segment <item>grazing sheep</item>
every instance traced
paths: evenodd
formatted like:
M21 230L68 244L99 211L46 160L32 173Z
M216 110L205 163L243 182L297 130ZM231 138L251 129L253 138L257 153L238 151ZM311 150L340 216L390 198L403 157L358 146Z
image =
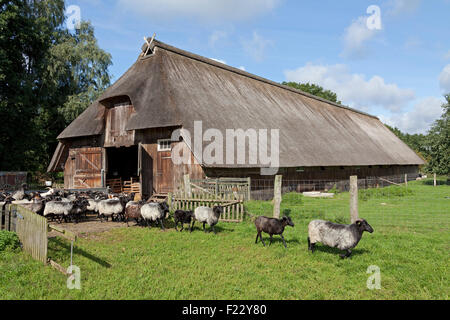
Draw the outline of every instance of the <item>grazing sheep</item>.
M126 222L128 227L129 227L129 219L135 219L136 223L139 224L142 217L141 214L141 208L144 204L144 202L140 202L130 201L131 202L127 202L125 210L125 216L124 218Z
M121 199L117 198L112 198L114 199L101 200L98 204L98 215L100 219L101 223L105 217L107 222L110 216L114 222L115 215L117 217L118 217L122 214L124 210L124 206Z
M214 208L206 207L200 207L196 208L194 213L195 219L201 223L203 223L203 230L206 232L205 227L206 222L210 227L210 231L212 230L215 234L216 232L214 226L218 223L220 216L223 212L223 207L221 206L215 206ZM194 227L195 221L194 221L192 225L191 229Z
M192 222L195 217L193 211L189 211L177 210L174 214L175 228L177 232L179 230L177 229L178 223L181 223L181 231L185 230L184 229L184 224L189 224L190 228L190 232L192 232L193 227L193 223L191 226L191 220Z
M255 221L255 225L257 230L257 234L255 244L258 242L258 236L265 247L265 244L262 237L262 231L270 235L270 246L272 243L272 239L273 235L280 235L281 238L285 247L287 247L283 234L285 227L288 226L294 227L294 223L292 221L290 217L284 217L281 219L271 218L260 216Z
M63 218L68 217L71 212L73 208L74 204L72 202L58 201L51 201L46 203L44 211L44 217L52 219L53 222L54 218L58 218L59 222L61 223Z
M161 226L162 230L164 230L164 228L163 221L169 211L169 208L166 202L161 202L163 203L148 203L142 206L141 210L141 214L147 225L148 226L149 226L149 222L159 222Z
M317 220L311 221L308 227L308 249L314 252L316 243L320 242L327 246L337 248L347 252L339 256L342 258L348 258L351 254L351 249L355 248L361 239L364 231L371 233L375 230L363 219L359 219L355 223L348 225L338 224L321 220Z

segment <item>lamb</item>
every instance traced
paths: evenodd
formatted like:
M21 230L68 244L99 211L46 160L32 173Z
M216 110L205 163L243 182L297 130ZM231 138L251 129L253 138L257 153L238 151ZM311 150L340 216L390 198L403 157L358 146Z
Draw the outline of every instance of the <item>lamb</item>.
M202 206L204 207L199 207L195 209L194 215L196 220L203 224L203 230L206 231L205 226L206 222L210 227L210 231L212 230L215 234L216 232L214 226L218 223L220 216L223 212L223 207L221 206L215 206L214 208L206 207ZM191 229L194 227L195 221L194 221L192 225Z
M44 211L44 217L53 219L57 216L61 224L63 217L68 217L72 210L74 205L72 202L58 201L51 201L46 203Z
M148 203L142 206L141 210L141 214L147 225L148 227L149 225L149 221L152 222L159 222L161 226L162 230L164 230L164 228L163 221L169 211L169 208L166 202L161 202L163 203Z
M136 223L139 224L142 217L141 212L141 208L144 204L144 202L139 202L131 201L126 204L125 212L125 216L124 218L126 222L128 227L129 227L129 219L135 219Z
M316 243L320 242L327 246L337 248L347 252L339 256L342 258L348 258L352 253L351 249L355 248L361 239L364 231L371 233L375 230L363 219L358 219L355 223L348 225L338 224L321 220L317 220L311 221L308 227L308 249L314 253Z
M195 217L193 211L189 211L177 210L174 214L175 228L177 232L179 230L177 229L178 223L181 223L182 228L181 229L182 232L184 229L184 225L185 223L190 225L190 231L191 233L193 229L193 226L194 222L191 227L191 222Z
M265 244L262 237L262 231L270 235L270 246L272 243L272 238L274 234L280 236L286 249L287 247L283 234L285 227L288 226L294 227L294 224L291 218L286 216L281 219L271 218L260 216L255 221L255 225L257 230L257 234L255 244L258 244L258 236L265 247Z
M107 222L110 216L114 222L115 215L117 217L118 217L122 214L124 210L124 206L121 199L117 198L112 199L102 200L98 203L98 215L100 219L101 223L105 217Z

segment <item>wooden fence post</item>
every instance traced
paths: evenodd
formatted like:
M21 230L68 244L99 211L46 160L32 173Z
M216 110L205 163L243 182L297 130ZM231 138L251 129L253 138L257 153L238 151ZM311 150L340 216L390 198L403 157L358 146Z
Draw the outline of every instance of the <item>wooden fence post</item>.
M251 199L251 177L248 177L247 180L248 186L248 190L247 201L250 201Z
M437 185L437 176L435 172L434 174L434 187L438 186Z
M185 175L184 176L185 193L185 197L187 198L191 198L192 196L192 191L191 187L190 178L188 174L187 174Z
M172 205L173 193L169 192L168 195L168 199L167 203L168 201L169 210L173 210Z
M405 174L405 184L407 187L408 183L408 176L409 175Z
M277 175L275 178L274 185L274 209L273 216L274 218L279 219L280 217L280 207L282 198L281 195L282 177L281 175Z
M358 210L358 177L356 176L351 176L350 179L350 207L351 223L355 223L356 221L359 217Z

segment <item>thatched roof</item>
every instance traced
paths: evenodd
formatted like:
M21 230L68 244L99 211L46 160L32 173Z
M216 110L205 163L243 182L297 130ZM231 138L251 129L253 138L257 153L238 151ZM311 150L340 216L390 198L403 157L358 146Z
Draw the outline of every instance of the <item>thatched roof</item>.
M101 102L113 97L128 96L136 111L125 126L129 130L134 130L173 126L180 126L193 132L194 121L203 121L203 129L216 128L225 134L225 129L280 129L280 167L321 166L410 165L424 164L422 160L375 117L359 111L328 101L194 54L173 47L155 40L152 45L153 54L138 59L128 71L101 96L99 100L92 105L61 133L58 139L63 139L102 134L104 107Z

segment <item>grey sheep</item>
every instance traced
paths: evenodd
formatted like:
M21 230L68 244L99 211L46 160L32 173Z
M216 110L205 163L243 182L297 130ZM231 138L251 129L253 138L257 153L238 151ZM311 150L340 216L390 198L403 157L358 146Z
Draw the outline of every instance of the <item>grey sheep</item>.
M164 226L163 221L169 211L169 208L166 202L161 202L163 203L148 203L142 206L141 209L141 214L143 218L147 225L148 227L149 225L150 227L149 222L159 222L161 226L162 227L160 228L164 230Z
M223 212L223 207L221 206L216 206L213 208L203 206L195 209L194 215L196 220L203 224L203 230L206 231L205 226L205 224L208 224L213 232L216 233L214 226L218 223L220 216ZM191 228L193 228L195 223L194 221Z
M59 220L59 222L61 222L63 218L69 216L69 214L71 214L73 208L73 204L72 202L60 201L51 201L46 203L44 210L44 217L54 219L56 216Z
M321 220L317 220L311 221L308 227L308 249L314 252L316 243L320 242L327 246L337 248L347 252L340 255L341 258L346 258L350 256L352 252L351 249L355 248L361 239L364 231L371 233L375 230L363 219L359 219L355 223L348 225L338 224Z
M98 215L102 223L105 218L107 222L110 216L114 222L114 217L120 217L122 214L124 210L124 206L121 200L121 199L116 198L114 199L101 200L98 204Z
M284 217L281 219L271 218L260 216L255 221L255 225L257 230L257 234L255 244L258 242L258 236L265 247L265 244L262 237L262 231L270 235L270 244L272 244L272 239L273 235L280 235L281 238L285 247L287 247L283 234L285 227L288 226L294 227L294 223L292 221L290 217Z

